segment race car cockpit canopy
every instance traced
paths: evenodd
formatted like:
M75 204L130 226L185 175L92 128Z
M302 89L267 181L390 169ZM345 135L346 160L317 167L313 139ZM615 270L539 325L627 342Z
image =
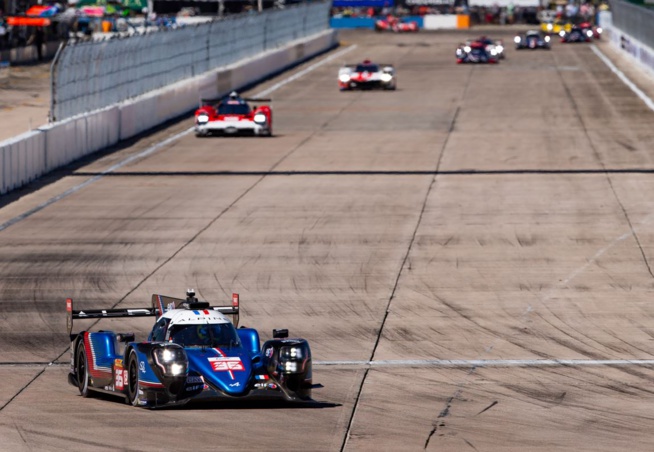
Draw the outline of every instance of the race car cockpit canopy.
M219 104L216 112L220 115L246 115L250 113L251 109L249 105L242 99L236 100L230 99L226 101Z
M234 326L230 323L222 323L218 324L177 325L171 325L167 335L167 340L185 347L192 346L208 347L212 348L217 347L231 347L239 345L238 335Z
M356 65L355 72L361 73L362 72L368 72L370 73L379 72L379 66L368 62L365 62L361 64Z

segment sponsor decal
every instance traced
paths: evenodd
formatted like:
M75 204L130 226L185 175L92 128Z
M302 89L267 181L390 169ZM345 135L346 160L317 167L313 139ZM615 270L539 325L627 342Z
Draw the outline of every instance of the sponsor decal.
M265 352L265 356L268 358L271 358L273 354L273 349L272 347L268 347Z
M215 372L220 372L225 371L229 372L234 371L245 371L242 361L239 357L212 357L208 359L211 364L212 368Z
M123 368L123 363L122 359L116 359L114 365L114 383L115 389L120 391L124 390L124 382L127 380L126 376L127 372Z
M188 376L186 380L186 383L189 384L203 384L204 382L203 377L201 376Z
M139 362L139 369L141 373L145 373L146 372L145 369L145 365L144 361L140 361L142 362Z
M228 385L231 387L240 387L240 382L236 382Z

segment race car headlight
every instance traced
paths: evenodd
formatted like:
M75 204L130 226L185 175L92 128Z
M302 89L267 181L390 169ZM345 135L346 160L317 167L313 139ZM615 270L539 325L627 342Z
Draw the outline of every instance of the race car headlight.
M259 123L265 123L267 119L265 114L259 113L254 116L254 122Z
M295 346L288 346L286 347L282 347L280 351L280 356L282 360L300 360L304 358L303 348Z
M587 30L586 33L588 37L592 37L593 35L593 34L592 30Z
M603 31L601 27L597 27L596 30L597 33L600 34L603 32Z
M298 363L295 361L288 361L284 363L284 371L288 373L293 373L297 372L298 367Z
M516 43L520 43L521 39L519 36L517 36L514 38L514 42Z
M490 52L490 54L494 56L497 55L497 51L494 49L493 48Z
M502 45L497 45L496 47L496 51L499 53L503 52L504 49Z
M346 83L350 81L350 76L346 74L341 74L339 77L339 81Z
M465 46L464 49L465 52L469 52L471 51L471 47L469 46Z
M165 376L173 377L187 374L188 364L188 358L183 348L179 347L172 347L168 346L166 347L158 347L153 350L153 357L156 364L161 370L164 375Z
M279 354L282 371L286 373L299 373L304 371L305 365L310 358L309 350L301 345L293 345L289 346L285 346L280 348Z
M553 28L552 24L547 24L546 28L547 28L548 31L551 31Z
M562 29L559 33L560 36L563 37L565 36L566 32L563 30Z
M197 116L197 122L200 124L207 123L209 120L209 116L205 114L201 114Z
M548 42L550 41L550 37L549 36L545 36L544 40L546 41L544 42Z
M391 81L393 77L391 74L388 73L384 73L380 75L382 76L380 77L382 82L389 82Z

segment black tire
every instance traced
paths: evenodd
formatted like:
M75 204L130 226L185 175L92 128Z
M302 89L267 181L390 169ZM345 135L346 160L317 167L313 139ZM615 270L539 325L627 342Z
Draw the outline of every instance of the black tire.
M84 343L83 341L79 341L77 348L76 367L76 371L78 382L78 387L81 396L85 398L89 397L91 392L89 389L89 380L90 378L88 368L88 361Z
M139 378L139 373L138 360L134 351L135 350L131 350L129 355L127 368L128 370L128 377L126 382L128 395L127 403L134 406L138 406Z

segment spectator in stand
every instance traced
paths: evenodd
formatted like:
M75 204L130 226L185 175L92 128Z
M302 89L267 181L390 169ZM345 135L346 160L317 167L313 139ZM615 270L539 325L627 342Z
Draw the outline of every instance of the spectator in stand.
M8 34L7 28L1 13L0 11L0 50L3 50L6 46L6 42Z
M75 7L77 0L68 0L67 7L64 11L59 17L59 22L58 31L60 38L65 40L69 39L71 32L76 33L77 31L77 27L78 11Z
M36 27L34 31L28 40L26 45L34 45L36 50L37 55L37 59L40 63L43 59L43 53L42 55L44 40L44 32L43 27Z
M506 10L507 16L507 20L509 24L513 24L515 20L514 19L515 6L513 2L511 0L507 6Z

